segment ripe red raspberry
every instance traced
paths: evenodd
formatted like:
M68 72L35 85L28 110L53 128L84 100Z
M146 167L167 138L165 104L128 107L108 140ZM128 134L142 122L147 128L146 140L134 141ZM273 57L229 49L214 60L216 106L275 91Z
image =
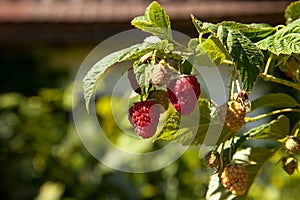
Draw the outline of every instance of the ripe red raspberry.
M242 127L244 123L244 119L246 114L246 110L244 106L240 103L236 101L230 101L220 106L219 114L220 120L220 121L225 124L223 125L227 128L232 131L237 131Z
M168 111L169 102L168 95L167 97L167 92L163 90L155 90L150 92L148 97L147 100L152 100L156 102L158 104L162 106L160 110L160 113L162 113L166 111L167 109Z
M298 139L292 136L287 136L287 139L284 144L285 148L287 152L287 153L292 154L296 152L300 152L300 144Z
M246 191L247 190L248 174L246 169L244 165L240 164L232 164L227 166L223 169L223 170L220 176L221 182L223 186L233 194L236 195L243 195Z
M200 85L197 80L198 79L194 76L190 75L191 76L181 76L175 79L171 79L168 83L167 86L167 90L168 96L175 109L183 115L188 115L193 111L196 104L199 96L201 92Z
M292 157L284 158L286 157L282 158L282 166L285 171L290 175L292 175L298 167L298 162L296 158Z
M133 125L136 133L140 136L144 138L149 138L153 136L155 134L159 120L159 108L154 101L141 101L143 102L138 102L133 105L129 110L129 120Z

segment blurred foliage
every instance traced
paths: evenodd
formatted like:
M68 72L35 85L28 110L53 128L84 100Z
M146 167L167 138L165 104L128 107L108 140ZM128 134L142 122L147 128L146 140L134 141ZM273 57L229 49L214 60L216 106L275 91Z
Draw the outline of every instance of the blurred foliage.
M65 81L69 75L69 71L60 63L55 66L53 65L54 61L60 59L53 59L48 55L53 51L50 47L46 48L41 46L36 46L35 48L6 46L1 47L6 51L1 51L0 60L0 66L2 67L2 71L0 77L0 86L1 84L0 92L11 92L17 91L23 94L28 95L36 95L39 89L39 88L47 86L48 87L60 87Z
M56 199L70 200L75 199L204 199L209 177L212 171L206 169L203 159L199 159L198 148L192 147L179 159L168 167L153 172L138 174L122 173L106 167L88 153L82 144L70 119L70 100L69 89L65 91L61 89L44 89L39 90L38 95L27 97L19 93L8 93L0 95L0 174L2 178L2 183L0 189L0 199L20 200L33 199L39 200ZM285 174L281 167L281 163L277 163L282 155L283 149L271 161L259 176L249 194L249 199L257 199L261 197L265 199L295 199L300 194L297 185L300 180L299 172L292 176ZM98 116L101 124L105 124L104 128L111 133L120 131L115 123L111 123L113 118L110 105L110 97L105 96L97 100ZM117 141L118 134L110 135L111 141Z
M90 155L82 144L70 119L70 95L61 89L45 89L40 89L37 96L27 97L19 93L8 93L0 95L0 170L2 181L0 192L1 199L109 199L195 199L204 197L208 181L208 174L203 162L199 159L197 150L190 150L176 162L169 166L158 171L142 174L134 174L118 172L103 166L100 162ZM100 112L99 117L102 124L106 124L110 132L118 131L117 127L110 124L112 118L109 114L108 97L100 99L102 110L107 117L102 118Z

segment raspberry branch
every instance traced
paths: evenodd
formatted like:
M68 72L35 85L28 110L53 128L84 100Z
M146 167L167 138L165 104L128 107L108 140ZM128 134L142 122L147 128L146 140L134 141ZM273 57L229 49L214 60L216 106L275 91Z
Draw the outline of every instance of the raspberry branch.
M300 109L284 108L286 109L275 110L269 113L264 113L266 114L259 115L255 117L249 118L251 117L246 117L245 120L246 123L251 122L253 122L261 119L267 117L277 114L278 114L286 112L300 112Z
M279 78L272 75L264 74L265 73L260 73L259 76L265 81L267 81L277 83L290 87L299 91L300 91L300 84L294 83L290 81Z

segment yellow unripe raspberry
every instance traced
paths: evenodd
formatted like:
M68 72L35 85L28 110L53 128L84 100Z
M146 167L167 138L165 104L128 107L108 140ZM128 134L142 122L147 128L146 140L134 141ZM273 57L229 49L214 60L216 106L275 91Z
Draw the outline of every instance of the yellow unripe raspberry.
M233 131L237 131L242 127L244 123L244 119L246 114L246 110L244 106L240 103L235 101L230 101L221 106L219 112L219 116L222 123L224 123L224 126L230 130Z
M246 169L244 165L240 164L232 164L227 166L226 166L221 173L220 178L222 185L233 194L238 196L241 195L245 194L246 190L247 190L248 174Z

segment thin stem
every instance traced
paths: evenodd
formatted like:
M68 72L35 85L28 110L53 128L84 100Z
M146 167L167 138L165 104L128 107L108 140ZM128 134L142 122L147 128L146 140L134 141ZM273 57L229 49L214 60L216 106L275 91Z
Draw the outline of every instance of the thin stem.
M220 168L223 168L223 163L224 165L223 159L224 147L225 143L222 143L220 154Z
M234 145L234 135L231 139L230 147L229 152L229 161L231 161L233 156L232 157L232 153Z
M274 76L261 73L259 74L261 78L265 81L267 81L277 83L290 87L292 87L292 88L297 90L300 91L300 84L299 84L289 81L279 78L275 77Z
M300 109L286 108L284 109L276 110L269 113L264 114L256 116L256 117L251 118L249 117L245 118L245 122L247 123L249 122L253 122L261 119L267 117L277 114L283 113L286 112L300 112Z
M234 62L230 60L225 60L221 63L224 64L232 66L234 65Z
M199 36L199 42L201 45L202 41L203 33L200 33Z
M236 80L237 93L238 92L242 91L241 90L239 82L239 80Z
M231 77L230 91L230 95L229 99L230 101L234 99L234 88L236 76L236 69L234 66Z
M268 69L269 71L270 64L273 58L273 54L271 54L268 59L263 73L265 75L269 74L268 73Z
M298 138L296 137L298 137L299 129L300 128L297 128L294 134L294 137Z

